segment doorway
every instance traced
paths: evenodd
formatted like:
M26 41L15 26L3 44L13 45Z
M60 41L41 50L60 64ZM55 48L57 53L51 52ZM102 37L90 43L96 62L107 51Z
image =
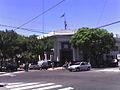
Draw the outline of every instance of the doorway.
M71 49L61 49L60 52L60 65L63 65L66 61L69 62L71 61L72 63L73 59L73 50Z

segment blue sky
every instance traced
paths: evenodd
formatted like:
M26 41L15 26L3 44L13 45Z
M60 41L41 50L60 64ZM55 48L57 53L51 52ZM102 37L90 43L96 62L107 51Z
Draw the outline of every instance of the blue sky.
M68 25L68 29L74 30L82 27L89 27L93 28L116 21L120 20L120 0L65 0L64 2L55 8L44 14L44 32L56 31L59 30L64 29L64 25L63 23L64 19L59 17L62 15L65 11L67 23ZM0 24L14 26L19 26L24 23L41 13L43 12L43 0L0 0ZM42 32L43 31L42 26L43 26L42 21L43 16L38 17L38 18L22 27L23 28L35 29ZM110 32L112 32L115 34L120 34L120 23L110 26L104 28ZM62 0L44 0L44 10L46 10L56 4ZM37 35L41 35L41 33L37 33L23 30L18 29L20 30L14 30L18 33L22 35L31 35L35 34ZM1 27L0 25L0 30L8 29L12 29L13 28Z

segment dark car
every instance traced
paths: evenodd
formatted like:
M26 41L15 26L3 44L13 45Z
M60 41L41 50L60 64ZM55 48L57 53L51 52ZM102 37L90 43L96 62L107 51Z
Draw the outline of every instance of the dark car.
M17 71L17 67L18 68L17 64L13 63L9 63L7 64L6 65L6 71L8 72Z

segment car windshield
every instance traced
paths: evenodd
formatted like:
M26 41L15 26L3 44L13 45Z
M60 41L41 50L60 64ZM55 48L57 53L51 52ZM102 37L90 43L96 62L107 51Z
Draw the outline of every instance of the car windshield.
M77 62L73 65L80 65L80 62Z

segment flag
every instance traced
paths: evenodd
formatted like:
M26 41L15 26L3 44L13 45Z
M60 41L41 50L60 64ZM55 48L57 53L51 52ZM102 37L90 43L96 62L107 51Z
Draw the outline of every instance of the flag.
M65 16L65 12L62 16L61 14L61 18Z

